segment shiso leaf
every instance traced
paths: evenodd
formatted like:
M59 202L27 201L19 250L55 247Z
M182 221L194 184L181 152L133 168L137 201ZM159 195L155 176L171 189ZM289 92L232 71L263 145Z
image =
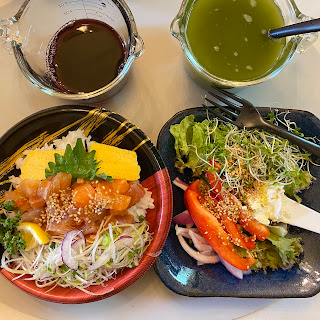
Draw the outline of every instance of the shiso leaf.
M95 150L88 152L86 150L81 139L79 137L73 150L70 144L67 145L64 155L55 154L55 162L48 162L49 169L45 169L45 174L46 178L47 178L60 172L66 173L70 173L72 175L72 179L74 182L77 178L81 178L86 180L101 179L108 181L112 181L112 177L105 174L104 173L97 175L96 174L98 170L98 161L94 158L95 154Z

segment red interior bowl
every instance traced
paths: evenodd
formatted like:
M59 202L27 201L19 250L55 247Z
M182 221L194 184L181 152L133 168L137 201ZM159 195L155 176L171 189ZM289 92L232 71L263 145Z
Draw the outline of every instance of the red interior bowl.
M107 138L108 142L121 148L136 151L141 169L140 180L143 186L151 191L155 206L153 210L148 210L147 217L151 232L153 232L153 239L138 266L131 269L125 269L117 275L116 279L107 281L107 286L98 285L86 288L95 295L88 294L76 289L70 289L57 287L47 293L48 288L38 288L34 281L27 281L22 278L13 280L16 276L2 268L1 273L17 287L41 299L61 303L86 303L106 298L116 294L131 285L145 273L154 263L164 244L168 234L172 216L172 193L171 184L168 172L157 150L151 142L143 132L121 116L103 109L97 109L87 106L60 106L43 110L28 117L17 124L4 134L0 140L0 147L3 151L0 156L0 177L3 182L10 174L19 175L19 173L8 160L13 160L19 158L22 151L26 144L40 136L48 134L49 138L56 134L60 137L67 134L68 130L84 129L86 134L90 134L94 141L101 142ZM46 140L38 140L31 148L40 147ZM1 186L2 191L9 186Z

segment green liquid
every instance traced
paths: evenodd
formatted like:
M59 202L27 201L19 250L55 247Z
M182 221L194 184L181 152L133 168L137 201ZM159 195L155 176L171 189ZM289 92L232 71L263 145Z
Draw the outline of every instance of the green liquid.
M186 33L191 50L198 63L210 73L218 77L229 80L238 81L252 80L266 74L271 70L285 45L285 39L275 40L269 39L267 34L268 30L281 27L285 24L280 10L273 0L197 0L194 4L189 16Z

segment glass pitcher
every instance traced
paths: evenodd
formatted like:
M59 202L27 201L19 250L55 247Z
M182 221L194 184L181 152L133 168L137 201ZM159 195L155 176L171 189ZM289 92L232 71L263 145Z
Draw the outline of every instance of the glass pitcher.
M142 54L144 49L144 44L142 39L138 33L134 18L127 4L122 0L89 0L75 1L69 0L65 1L57 0L26 0L16 14L12 18L0 20L0 41L10 48L14 55L17 63L21 71L32 84L48 94L56 97L73 100L78 100L89 99L93 102L108 99L120 90L123 86L128 76L129 70L134 60ZM63 90L56 85L48 73L47 60L47 51L49 43L56 32L68 23L80 19L95 19L107 24L115 30L122 39L127 56L122 69L118 74L115 79L105 86L97 90L86 93L70 93Z
M313 42L317 40L317 33L313 33L288 37L285 40L285 44L280 54L271 69L266 73L253 79L242 81L233 81L221 78L209 73L206 69L199 64L190 47L187 36L187 28L189 17L194 5L199 0L184 0L177 15L171 23L170 30L173 36L179 40L184 53L184 62L186 70L194 81L205 89L210 90L211 84L224 88L242 87L260 83L272 78L278 74L290 61L296 52L301 53L305 51ZM294 0L274 0L275 4L279 7L283 17L285 26L286 25L297 23L311 19L300 12L295 3Z

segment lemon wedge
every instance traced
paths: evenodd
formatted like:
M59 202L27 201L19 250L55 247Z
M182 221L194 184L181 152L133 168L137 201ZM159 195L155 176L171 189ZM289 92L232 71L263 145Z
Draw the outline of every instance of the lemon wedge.
M43 230L41 228L38 224L29 222L23 222L18 225L17 229L21 232L22 238L26 243L26 249L24 250L28 251L34 248L39 245L44 244L49 242L50 240L46 232Z

